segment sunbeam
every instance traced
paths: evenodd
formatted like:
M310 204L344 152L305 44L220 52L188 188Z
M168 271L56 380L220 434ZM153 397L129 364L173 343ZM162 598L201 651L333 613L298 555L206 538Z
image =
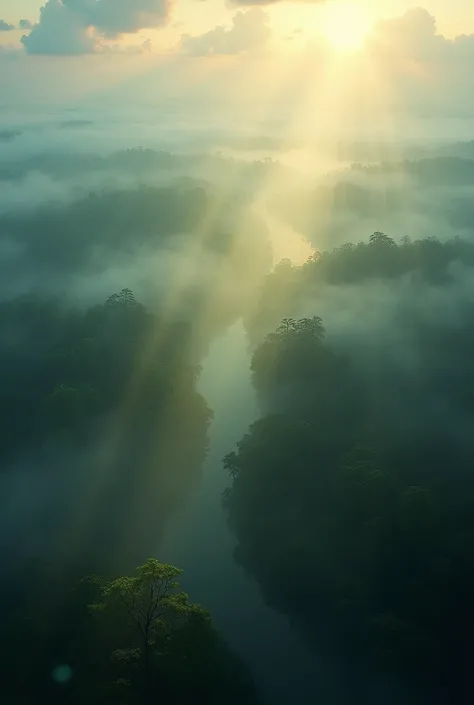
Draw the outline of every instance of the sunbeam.
M193 4L186 0L2 0L0 18L0 517L0 678L4 703L96 704L251 705L472 703L473 542L474 300L474 104L471 69L474 58L474 18L468 19L468 0L426 1L426 7L406 9L408 0L328 0L306 3L254 0Z

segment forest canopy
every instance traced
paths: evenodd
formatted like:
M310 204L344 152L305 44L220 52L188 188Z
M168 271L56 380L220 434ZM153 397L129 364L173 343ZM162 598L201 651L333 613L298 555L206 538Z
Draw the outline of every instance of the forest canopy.
M26 125L0 125L0 400L3 420L0 436L0 555L2 559L0 673L6 705L46 702L59 705L255 705L261 693L274 705L471 705L473 540L474 288L473 142L444 145L352 143L341 135L328 150L278 133L278 116L247 131L245 125L220 132L216 113L207 128L192 111L182 122L174 108L135 114L123 121L119 113L59 109ZM148 146L129 150L131 138Z
M474 479L473 474L474 368L472 363L474 302L471 288L458 272L464 268L472 275L473 245L459 240L443 243L433 240L397 244L382 233L374 233L369 242L346 246L316 256L300 268L283 262L264 284L261 304L249 326L257 343L252 358L253 381L263 414L223 462L233 481L224 498L230 524L238 540L237 559L257 579L268 602L294 619L304 637L320 648L330 649L351 683L354 703L396 702L471 703L469 667L473 613L471 595L474 585ZM391 300L363 298L367 318L379 309L385 325L369 325L355 303L372 281L372 292L392 291ZM408 276L420 298L405 309L399 291L409 286ZM261 331L279 316L280 324L262 340ZM346 335L340 333L341 300L348 307L344 320ZM327 304L333 292L340 292L335 305ZM445 302L435 310L425 299ZM312 311L312 317L298 317L298 311Z

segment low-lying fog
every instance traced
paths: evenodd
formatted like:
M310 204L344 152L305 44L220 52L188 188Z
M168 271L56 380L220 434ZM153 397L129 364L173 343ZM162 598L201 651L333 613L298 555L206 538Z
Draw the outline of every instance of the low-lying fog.
M473 237L474 148L471 143L461 150L456 140L474 133L470 122L438 125L412 124L412 134L397 142L369 142L364 135L340 137L336 149L324 150L321 140L289 140L263 123L259 131L214 124L210 115L192 123L174 104L129 116L78 108L45 111L43 115L3 110L0 116L0 292L3 301L21 294L55 295L83 309L128 286L149 308L189 321L197 341L194 355L203 367L197 388L215 414L210 427L210 447L199 488L168 521L163 539L156 537L156 556L184 568L183 583L193 598L210 609L223 633L249 660L272 703L330 702L340 690L322 654L312 654L300 642L285 619L265 606L256 586L233 561L234 541L226 525L220 498L229 481L220 462L259 414L250 376L250 349L241 318L251 309L266 274L283 257L301 265L313 252L368 238L373 231L387 232L397 243L404 237L436 237L443 241L458 236ZM47 479L38 493L31 481L35 468L20 469L17 481L11 482L8 462L1 477L3 510L0 528L22 535L18 549L28 551L29 533L23 530L32 515L60 513L63 498L72 491L66 474L50 494Z

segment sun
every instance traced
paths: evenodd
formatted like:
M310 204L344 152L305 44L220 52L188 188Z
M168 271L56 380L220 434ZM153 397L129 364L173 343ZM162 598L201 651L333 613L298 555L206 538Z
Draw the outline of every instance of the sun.
M362 47L371 27L372 23L369 14L354 0L350 1L342 0L336 0L330 3L323 9L322 26L322 34L331 46L339 51L353 51Z

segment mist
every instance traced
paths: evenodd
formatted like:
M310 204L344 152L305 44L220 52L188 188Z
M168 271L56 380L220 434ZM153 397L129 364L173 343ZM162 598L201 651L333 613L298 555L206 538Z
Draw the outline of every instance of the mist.
M277 92L271 93L263 59L244 57L242 70L227 56L226 70L207 75L208 55L188 72L183 57L141 73L130 65L121 80L107 78L111 59L105 58L95 78L87 57L71 58L69 75L60 66L41 96L22 97L13 81L0 113L0 353L5 421L2 444L0 547L8 589L31 558L49 561L76 580L90 573L124 576L151 557L185 570L180 582L192 600L210 611L215 628L254 678L261 702L277 705L317 702L339 705L426 705L437 686L423 677L434 664L442 675L438 705L467 702L470 690L452 684L466 675L446 657L447 628L424 632L407 607L392 596L391 579L403 594L424 581L400 560L400 582L396 582L397 531L403 523L402 555L414 540L398 513L392 479L380 494L363 495L375 476L403 477L401 490L426 489L433 494L433 516L419 504L425 554L439 539L433 525L455 525L439 498L450 486L455 507L461 477L471 493L472 363L474 176L473 119L466 105L453 117L440 110L427 118L414 109L388 123L366 116L376 105L367 100L356 114L348 106L345 124L331 125L334 107L315 89L299 121L298 101L312 78L291 63ZM372 628L388 615L398 620L394 632L407 653L411 628L427 654L419 681L393 644L393 632L372 643ZM330 483L359 443L374 449L352 464L363 479L346 494ZM73 661L76 652L52 632L51 660ZM62 692L51 685L49 660L42 676L47 693L61 702ZM201 702L243 703L244 699L205 696ZM376 533L383 520L373 506L396 518ZM439 600L448 615L455 588ZM54 582L58 605L69 591ZM55 603L50 623L61 624L61 611ZM453 461L451 486L442 467ZM83 76L80 87L70 87L75 75ZM84 703L74 691L67 703Z

